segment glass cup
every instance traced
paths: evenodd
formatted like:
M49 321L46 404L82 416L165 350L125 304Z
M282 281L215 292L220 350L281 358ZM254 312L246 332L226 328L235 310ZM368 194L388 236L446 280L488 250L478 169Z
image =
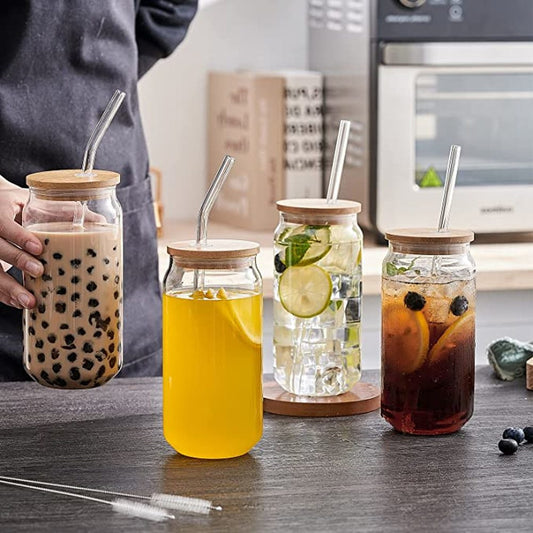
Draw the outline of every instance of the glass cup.
M411 434L434 435L455 432L472 417L473 408L475 353L475 310L476 304L475 267L468 245L475 236L471 231L459 230L437 231L432 229L404 229L386 232L390 248L383 264L382 279L382 386L381 415L398 431Z
M22 213L22 225L40 239L44 249L39 258L44 267L44 273L40 278L24 275L24 285L36 298L37 306L23 313L24 366L27 373L37 382L48 387L68 389L91 388L104 384L118 373L122 364L122 212L116 197L115 187L120 178L117 173L105 171L95 171L89 176L81 175L81 170L58 170L27 175L30 197Z
M274 375L278 384L290 393L311 396L331 396L347 392L360 378L361 259L362 249L362 233L357 223L357 215L362 206L357 202L339 200L329 205L325 199L297 199L276 202L281 218L274 237L274 322L273 326L274 362Z
M260 249L256 243L244 241L211 240L200 247L194 242L177 242L166 247L171 259L164 283L163 310L163 427L166 440L175 450L184 455L199 458L228 458L245 454L260 440L262 433L262 281L256 265L256 256Z

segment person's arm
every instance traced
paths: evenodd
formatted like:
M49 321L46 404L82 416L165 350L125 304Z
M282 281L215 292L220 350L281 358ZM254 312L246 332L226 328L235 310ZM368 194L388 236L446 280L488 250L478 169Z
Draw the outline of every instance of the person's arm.
M136 38L138 49L138 77L141 78L159 59L169 56L185 37L189 26L197 11L198 0L140 0L136 18Z
M28 191L13 184L0 176L0 302L18 308L33 308L36 304L35 298L11 276L5 272L11 265L15 266L30 275L37 277L41 276L43 272L43 265L33 256L42 253L42 243L31 233L20 226L22 209L28 198Z

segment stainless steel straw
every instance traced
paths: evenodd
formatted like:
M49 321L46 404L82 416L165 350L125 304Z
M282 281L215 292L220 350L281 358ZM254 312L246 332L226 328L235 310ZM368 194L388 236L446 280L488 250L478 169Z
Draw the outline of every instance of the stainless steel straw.
M446 231L448 228L449 219L453 196L459 164L459 160L461 152L461 147L458 145L451 145L448 160L444 187L440 214L438 224L438 231Z
M125 96L125 92L118 90L116 90L106 107L97 124L92 132L85 149L82 165L82 173L86 175L91 174L94 166L96 152L101 141L118 110Z
M328 186L327 197L327 203L335 203L338 197L347 147L351 124L351 122L347 120L341 120L339 126L336 144Z

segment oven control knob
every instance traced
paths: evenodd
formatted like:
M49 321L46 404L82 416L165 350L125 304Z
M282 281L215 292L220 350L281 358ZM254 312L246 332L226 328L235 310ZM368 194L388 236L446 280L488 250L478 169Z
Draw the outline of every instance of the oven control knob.
M416 8L421 6L427 1L425 0L397 0L404 6L410 8Z

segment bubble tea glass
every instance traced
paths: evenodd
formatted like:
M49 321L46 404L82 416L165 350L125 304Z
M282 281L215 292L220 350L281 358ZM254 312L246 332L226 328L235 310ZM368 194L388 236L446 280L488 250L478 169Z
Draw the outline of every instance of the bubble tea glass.
M163 311L163 427L166 440L178 453L197 458L228 458L245 454L260 440L262 433L262 283L255 259L260 247L256 243L244 241L209 240L203 246L190 241L179 242L168 246L167 250L171 257L171 263L164 282Z
M474 236L471 231L457 230L437 231L433 229L403 229L386 232L389 243L389 250L383 264L382 279L382 392L381 415L398 431L411 434L433 435L456 432L469 420L473 412L475 352L475 266L468 246Z
M274 360L274 376L279 385L292 394L312 396L332 396L347 392L360 378L360 335L362 233L357 223L357 214L362 206L357 202L339 200L329 204L326 199L295 199L276 202L281 218L274 236L274 320L273 328Z
M80 170L59 170L31 174L26 177L30 193L29 200L23 211L23 226L39 238L43 246L43 251L39 258L44 267L44 274L38 279L25 274L24 285L35 297L38 303L34 309L23 311L24 352L23 361L27 373L37 382L48 387L68 389L91 388L104 384L119 372L122 362L122 214L114 189L120 178L115 172L95 170L90 176L82 175Z

